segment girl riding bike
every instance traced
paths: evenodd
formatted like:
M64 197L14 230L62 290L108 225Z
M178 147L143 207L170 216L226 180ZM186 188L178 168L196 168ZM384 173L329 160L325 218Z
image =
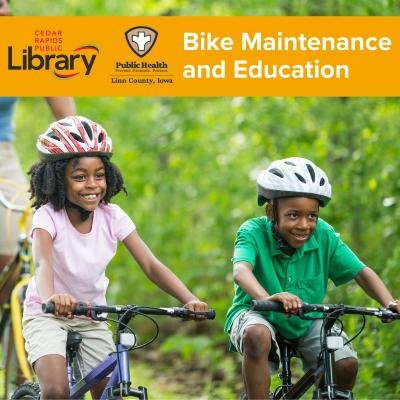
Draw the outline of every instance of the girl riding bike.
M115 350L111 334L104 322L96 323L88 318L73 318L72 314L77 298L93 303L104 304L108 280L105 274L106 266L115 254L118 241L122 241L140 266L147 277L163 290L182 302L186 308L195 311L207 311L207 304L197 299L174 273L158 260L139 236L134 223L120 207L110 203L112 197L125 189L121 173L110 160L112 153L112 141L108 134L99 124L83 117L69 117L51 124L45 133L38 137L37 147L42 161L31 167L31 191L36 211L32 223L33 253L36 276L30 280L25 300L23 330L29 359L40 382L42 399L68 398L69 394L65 358L67 331L72 330L80 332L83 339L80 348L80 365L83 375L103 361L109 353ZM55 303L55 316L43 315L40 305L45 302ZM91 392L96 399L101 393L106 383L106 378Z

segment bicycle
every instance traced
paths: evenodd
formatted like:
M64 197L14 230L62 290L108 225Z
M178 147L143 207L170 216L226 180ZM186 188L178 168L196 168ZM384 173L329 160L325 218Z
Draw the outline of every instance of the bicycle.
M111 306L89 305L79 301L74 310L74 315L85 315L96 321L112 321L117 322L115 333L115 339L116 351L110 354L108 358L81 379L77 380L74 365L74 359L82 338L78 332L70 331L67 338L66 355L67 376L70 389L70 399L80 399L96 384L111 373L111 375L100 399L114 399L118 396L123 397L132 396L142 400L148 400L147 389L141 385L136 388L131 388L130 371L128 356L129 351L145 347L151 343L157 338L159 331L158 323L149 315L164 315L186 319L194 315L200 315L210 319L215 319L215 311L211 309L204 312L194 312L182 307L160 308L133 305L117 306ZM136 336L128 324L131 319L139 315L149 318L155 325L156 332L153 338L144 344L137 345ZM21 385L14 393L11 399L40 399L40 388L38 383ZM42 305L43 313L54 313L54 303L47 303ZM102 317L105 313L117 314L118 320Z
M14 388L23 381L32 381L32 371L25 354L24 341L22 334L22 305L25 295L27 284L31 276L32 264L32 260L29 241L25 232L31 212L30 206L20 206L13 204L7 200L0 190L0 205L4 207L11 212L17 212L22 214L19 223L19 233L18 250L16 254L0 273L0 306L2 310L0 321L0 340L2 344L2 369L4 369L4 389L2 394L3 398L7 398ZM1 182L7 182L7 180L1 178Z
M312 368L305 373L296 383L292 383L291 370L290 366L292 357L302 356L296 350L294 344L285 339L281 339L279 343L282 366L282 371L279 376L281 383L270 395L270 399L300 399L307 391L311 386L316 385L312 399L353 399L353 395L352 391L341 391L337 389L335 370L334 352L359 336L365 326L366 316L375 316L382 320L395 319L400 319L400 314L385 308L376 308L358 307L341 304L311 304L303 303L300 308L297 317L310 320L319 319L323 320L321 331L321 354L318 362L316 368ZM363 315L363 324L358 333L351 339L345 343L343 337L337 335L332 329L336 321L340 321L340 317L344 315ZM253 300L251 304L251 309L257 311L268 311L285 313L282 303L271 301L257 301ZM320 313L322 316L306 316L310 313ZM247 395L245 394L240 398L247 399Z

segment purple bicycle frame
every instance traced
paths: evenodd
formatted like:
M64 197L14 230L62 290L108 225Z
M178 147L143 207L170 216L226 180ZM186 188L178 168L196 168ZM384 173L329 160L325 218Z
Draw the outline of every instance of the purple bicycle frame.
M101 381L112 372L112 374L102 394L101 399L106 399L107 389L115 386L120 383L130 383L130 376L128 356L127 347L120 344L117 347L117 352L110 354L105 361L100 364L79 381L73 385L71 384L72 378L72 372L69 367L68 378L70 385L70 399L82 399L84 394L90 390L93 386Z

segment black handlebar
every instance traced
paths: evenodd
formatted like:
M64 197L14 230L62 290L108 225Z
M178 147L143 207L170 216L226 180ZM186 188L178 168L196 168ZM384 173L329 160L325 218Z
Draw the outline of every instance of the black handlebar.
M300 308L299 317L304 319L304 314L312 312L321 312L325 314L336 312L340 315L346 314L375 316L382 319L400 319L400 314L390 309L384 308L378 308L358 307L339 304L314 304L302 303ZM269 311L285 313L285 311L281 302L269 301L268 300L262 301L253 300L251 303L251 309L255 311Z
M163 308L147 307L134 305L118 306L105 306L80 302L77 302L73 312L74 315L86 316L95 319L97 315L105 313L111 313L120 314L129 313L133 315L137 314L158 315L168 315L174 317L185 318L189 318L193 316L203 316L207 319L215 319L215 310L211 309L204 311L192 311L183 307ZM55 305L51 302L42 304L42 311L45 313L50 313L54 314L55 310Z
M254 300L252 301L251 302L251 309L255 311L271 311L285 313L285 311L281 302L269 301L268 300L262 301Z

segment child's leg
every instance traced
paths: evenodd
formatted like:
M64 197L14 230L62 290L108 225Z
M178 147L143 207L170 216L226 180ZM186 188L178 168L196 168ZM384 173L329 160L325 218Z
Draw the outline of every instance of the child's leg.
M347 357L336 362L336 376L339 390L352 390L355 384L356 379L358 370L358 360L353 357Z
M355 384L358 368L357 354L352 347L350 343L335 351L336 370L336 378L339 390L352 390ZM320 336L322 321L316 319L305 336L299 340L299 345L298 347L304 357L303 362L304 371L316 366L321 349L320 342ZM347 335L335 326L332 330L344 337L344 344L348 341Z
M279 366L279 356L277 353L277 347L274 328L259 313L252 311L248 311L240 314L233 323L230 337L232 342L238 351L243 354L242 369L243 376L247 394L249 399L267 399L269 395L270 379L271 369L269 363L272 360L273 373L276 368L276 362Z
M40 358L34 363L34 369L39 381L41 389L41 400L52 399L69 399L69 389L67 377L66 362L65 357L58 355L48 355Z
M243 354L242 371L245 383L247 394L249 399L268 399L270 383L270 372L268 366L268 358L271 348L271 334L268 328L263 325L251 325L246 328L243 337Z
M33 366L35 372L38 377L41 388L41 399L61 399L69 398L69 391L66 368L66 361L65 356L66 352L67 328L68 319L38 316L24 316L23 321L23 335L25 339L25 345L28 355L28 360Z
M103 392L107 384L108 380L108 378L106 377L94 387L91 389L91 393L92 399L100 399Z

